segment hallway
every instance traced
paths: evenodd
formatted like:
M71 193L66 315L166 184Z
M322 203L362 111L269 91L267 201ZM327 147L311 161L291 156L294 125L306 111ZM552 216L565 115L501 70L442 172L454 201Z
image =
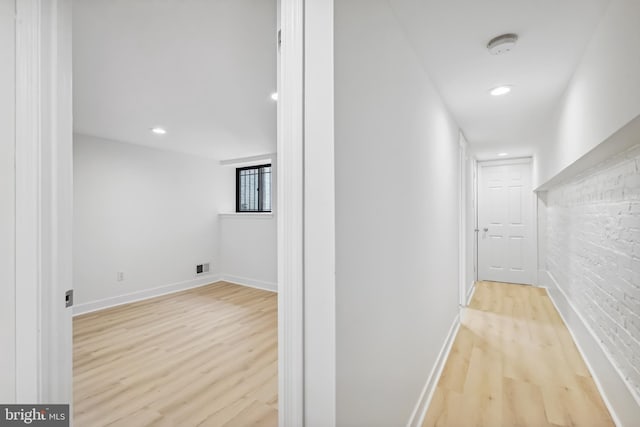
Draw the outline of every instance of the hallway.
M477 282L475 293L469 307L462 312L461 325L426 415L423 427L496 426L563 426L602 427L614 425L592 378L567 329L544 289L540 288L491 282Z

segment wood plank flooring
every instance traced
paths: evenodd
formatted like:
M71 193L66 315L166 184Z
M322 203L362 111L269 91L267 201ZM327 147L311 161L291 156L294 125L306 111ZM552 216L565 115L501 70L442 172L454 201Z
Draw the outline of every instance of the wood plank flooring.
M423 427L518 427L522 426L539 427L549 426L606 427L614 425L591 376L568 331L544 289L527 286L487 282L479 282L470 306L464 310L461 325L425 418Z
M82 427L120 426L127 427L150 426L277 426L277 296L273 293L226 283L218 283L199 288L84 315L74 318L74 406L75 426Z

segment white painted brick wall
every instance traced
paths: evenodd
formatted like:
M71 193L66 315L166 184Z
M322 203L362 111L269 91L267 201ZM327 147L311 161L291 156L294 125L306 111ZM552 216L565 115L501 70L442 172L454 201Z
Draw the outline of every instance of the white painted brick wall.
M594 332L636 395L640 397L640 145L596 167L572 181L551 189L547 195L547 244L544 265Z

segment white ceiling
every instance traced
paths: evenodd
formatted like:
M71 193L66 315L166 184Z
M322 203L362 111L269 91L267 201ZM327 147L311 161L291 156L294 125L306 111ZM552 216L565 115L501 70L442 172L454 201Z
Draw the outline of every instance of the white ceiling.
M74 5L73 43L74 55L74 128L76 132L164 149L191 153L218 159L227 159L274 152L276 143L276 103L269 98L276 89L276 0L75 0ZM149 129L155 126L165 127L168 133L162 137L152 134Z
M531 155L539 142L551 134L551 117L609 1L602 0L389 0L410 41L468 140L471 147L481 159L495 158L498 152L508 152L510 157ZM517 33L520 38L514 50L501 56L491 56L485 48L489 40L504 33ZM499 85L514 85L511 93L501 97L492 97L488 90Z
M191 153L223 160L275 152L276 104L269 97L276 87L276 0L75 0L74 5L74 127L76 132L166 149ZM537 143L550 135L552 128L551 117L609 0L389 0L411 43L478 157L495 159L497 152L508 152L510 156L532 155ZM513 51L501 56L491 56L484 47L492 37L507 32L516 32L521 38ZM490 97L488 90L502 84L513 85L513 92L503 97ZM168 135L156 136L148 131L153 126L166 127Z

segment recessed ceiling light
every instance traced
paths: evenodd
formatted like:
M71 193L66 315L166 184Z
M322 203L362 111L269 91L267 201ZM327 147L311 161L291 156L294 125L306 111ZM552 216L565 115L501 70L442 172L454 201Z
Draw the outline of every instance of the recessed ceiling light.
M151 132L158 135L164 135L168 132L163 128L159 127L155 127L151 129Z
M278 94L279 93L275 92L270 95L270 96L272 100L277 101L278 99Z
M509 154L505 152L501 152L501 153L496 154L501 157L507 156Z
M500 86L490 90L490 94L494 96L499 96L504 95L510 92L512 87L508 86Z

